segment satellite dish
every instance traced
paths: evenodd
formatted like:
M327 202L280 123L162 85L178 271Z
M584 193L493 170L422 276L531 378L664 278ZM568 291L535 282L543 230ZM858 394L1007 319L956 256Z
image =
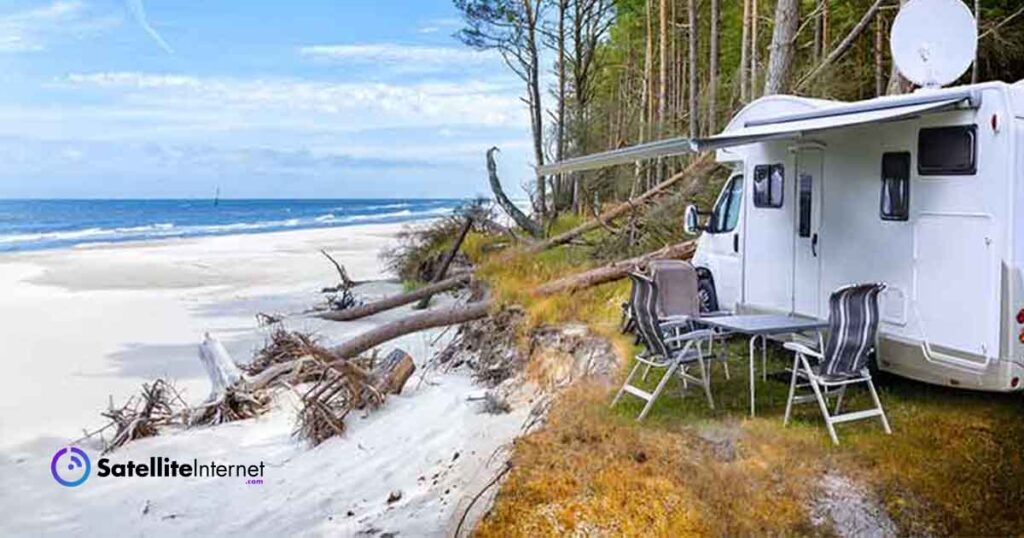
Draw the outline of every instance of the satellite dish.
M901 8L893 23L890 39L891 53L898 70L905 78L922 87L939 87L957 80L974 63L977 46L977 25L971 12L961 0L912 0Z

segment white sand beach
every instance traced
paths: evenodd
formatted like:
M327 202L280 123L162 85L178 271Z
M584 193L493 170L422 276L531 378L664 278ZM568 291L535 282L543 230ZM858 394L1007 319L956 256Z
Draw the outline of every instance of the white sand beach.
M490 456L518 433L526 411L502 415L483 414L467 397L482 392L464 373L416 375L402 394L368 417L351 416L348 432L313 449L292 436L297 400L286 392L275 401L274 410L260 418L215 427L176 432L134 442L110 455L112 463L160 456L244 464L266 462L263 485L246 485L243 479L92 479L76 489L61 487L50 476L49 461L55 450L105 422L99 415L111 396L116 403L137 392L141 383L160 377L173 380L192 402L204 398L210 387L197 356L197 345L207 331L219 338L239 363L249 359L264 338L255 321L256 312L288 314L287 328L314 331L333 343L409 311L405 308L353 323L331 323L300 315L321 299L320 288L337 282L335 270L318 251L323 247L343 263L354 280L386 279L379 252L392 244L400 225L372 225L341 228L118 244L0 255L0 332L4 366L0 381L0 520L0 535L71 535L289 534L308 535L400 532L403 536L448 534L469 498L502 461ZM408 336L391 344L408 350L421 366L430 357L433 333ZM359 295L370 298L400 290L400 285L381 281L359 287ZM95 462L100 453L96 443L81 443ZM400 500L388 503L391 492L401 492Z

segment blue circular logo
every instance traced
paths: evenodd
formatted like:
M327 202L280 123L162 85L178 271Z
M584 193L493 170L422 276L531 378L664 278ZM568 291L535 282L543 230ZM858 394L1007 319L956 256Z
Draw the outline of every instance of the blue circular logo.
M50 467L53 478L61 485L67 487L75 487L80 485L86 481L91 471L91 463L89 458L84 451L76 447L66 447L58 450L52 458ZM64 479L65 475L69 479Z

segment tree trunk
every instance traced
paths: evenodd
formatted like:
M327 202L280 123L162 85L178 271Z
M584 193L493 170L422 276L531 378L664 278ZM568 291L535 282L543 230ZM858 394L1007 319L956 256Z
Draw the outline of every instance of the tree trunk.
M793 63L796 33L799 25L799 0L778 0L775 13L775 22L769 54L769 65L764 90L764 95L770 95L782 93L786 91Z
M822 28L821 30L822 38L822 54L828 48L830 40L830 4L831 0L822 0L821 24Z
M532 128L532 132L536 166L543 166L545 162L543 148L543 108L541 98L539 75L539 66L540 60L537 42L537 16L540 6L540 0L534 6L534 0L522 0L526 16L527 52L529 60L527 81ZM546 207L546 177L538 175L536 183L536 195L535 206L539 215L543 219L547 212Z
M709 134L715 134L717 130L716 122L717 112L718 60L718 47L719 41L718 32L719 4L718 0L711 0L710 5L710 28L709 45L710 51L709 68L708 91L708 105L709 105L707 122Z
M659 73L658 96L658 139L665 136L666 109L667 105L668 75L668 68L669 64L668 53L668 0L660 0L659 19Z
M698 119L697 92L698 88L697 69L697 47L698 43L697 34L697 25L696 0L688 0L688 63L689 79L688 84L689 100L688 104L689 122L689 134L690 138L696 138L698 135Z
M567 96L566 85L566 56L565 52L566 36L565 24L569 0L559 0L558 7L558 32L557 36L558 88L556 147L556 161L564 160L566 145L566 131L565 127L566 117L566 100ZM563 174L558 174L555 179L552 207L552 213L557 215L560 207L558 202L564 188L563 181Z
M355 357L375 347L380 344L401 336L426 329L457 324L485 317L490 309L490 301L486 300L465 305L456 306L440 310L417 313L379 326L357 336L330 350L336 361L347 360Z
M973 12L976 24L976 33L980 36L980 25L981 21L980 0L974 0ZM977 58L978 50L976 49L974 61L972 67L972 72L971 83L974 84L978 83L979 74Z
M817 13L814 18L814 32L812 49L812 53L815 63L820 62L825 47L822 40L822 16L821 9L823 9L823 0L817 0L817 5L816 7Z
M507 196L504 192L497 174L496 164L493 155L494 152L499 151L497 147L493 147L487 151L486 156L490 187L495 196L496 201L518 226L534 237L542 237L543 231L540 226L523 213Z
M739 73L740 97L741 104L747 103L749 96L749 85L748 81L749 67L749 53L750 45L749 41L750 27L750 0L743 0L743 14L741 36L741 42L740 65Z
M900 74L895 62L893 60L891 68L889 80L886 91L887 95L903 94L908 92L913 88L913 84ZM908 0L900 0L901 10Z
M318 318L333 321L352 321L366 317L429 297L447 291L467 285L471 280L471 273L463 273L447 279L424 286L412 291L392 296L373 302L343 310L324 312L317 315Z
M667 246L657 251L633 258L618 261L608 265L561 278L544 284L534 289L533 293L538 296L542 296L566 292L572 292L610 282L624 278L639 265L643 265L653 260L664 259L688 259L692 257L697 242L693 240Z
M758 84L759 62L758 57L759 51L758 46L759 40L758 36L759 22L759 17L758 0L751 0L751 54L750 75L749 79L750 87L750 99L755 99L758 95Z
M884 62L884 18L879 14L875 19L874 63L875 73L875 84L876 96L882 96L885 92L885 86L886 82L883 68Z

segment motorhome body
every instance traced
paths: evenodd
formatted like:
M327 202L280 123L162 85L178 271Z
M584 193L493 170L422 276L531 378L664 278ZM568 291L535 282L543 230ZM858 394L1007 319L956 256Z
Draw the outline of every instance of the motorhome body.
M826 318L829 292L849 283L883 282L878 368L925 382L989 391L1021 391L1024 377L1024 287L1021 270L1024 253L1024 86L993 82L848 103L786 96L761 97L741 110L720 135L694 140L677 139L580 158L547 167L542 173L590 168L691 151L717 151L717 159L734 167L700 236L694 262L713 271L721 302L743 312L782 312Z
M1018 312L1024 307L1021 268L1024 255L1024 86L991 83L974 86L926 91L906 97L877 99L851 105L781 96L758 99L738 113L721 136L710 138L707 146L757 127L765 137L752 143L718 149L718 160L734 164L736 170L719 199L711 229L699 239L695 263L711 268L723 298L744 311L790 312L824 318L830 291L849 283L877 281L888 285L881 299L881 337L876 365L881 369L931 383L994 391L1020 390L1024 367ZM793 132L791 124L817 117L838 127ZM941 103L944 96L965 96L959 103L905 113L909 108ZM742 193L742 201L726 204L733 193ZM731 204L737 214L723 215ZM828 110L840 111L829 122Z

